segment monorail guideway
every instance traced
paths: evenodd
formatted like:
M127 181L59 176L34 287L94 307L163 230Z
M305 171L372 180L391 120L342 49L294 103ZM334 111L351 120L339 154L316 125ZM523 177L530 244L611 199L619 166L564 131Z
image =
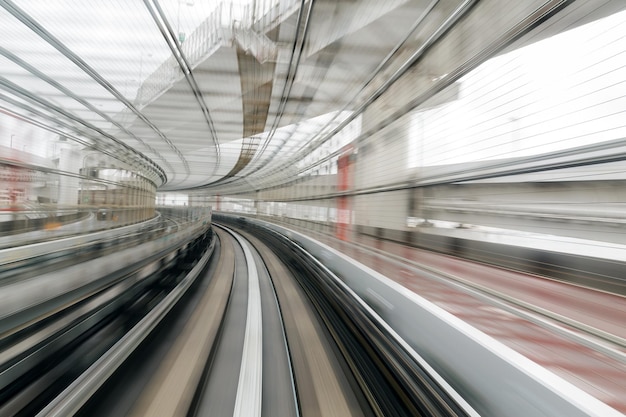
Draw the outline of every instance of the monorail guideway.
M360 302L350 299L349 292L327 284L333 280L328 274L298 249L289 246L277 236L272 237L249 230L236 232L228 228L214 227L218 238L213 256L206 270L189 292L137 350L85 404L77 414L91 416L168 414L173 415L258 416L291 415L312 416L338 414L347 416L422 415L477 415L454 393L447 393L449 386L437 384L438 378L430 378L431 388L418 387L418 383L429 379L398 340L390 341L391 335L382 323L376 323ZM328 282L308 289L303 280L320 279ZM333 299L332 304L324 305L323 298ZM334 310L330 315L321 312L328 308ZM421 397L426 390L435 395ZM338 291L342 294L331 294L327 291Z

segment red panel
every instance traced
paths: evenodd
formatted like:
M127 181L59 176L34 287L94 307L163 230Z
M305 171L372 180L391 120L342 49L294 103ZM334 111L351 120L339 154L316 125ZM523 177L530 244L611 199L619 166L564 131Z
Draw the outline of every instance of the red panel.
M351 157L353 153L353 147L350 145L345 147L343 152L338 159L337 166L337 171L338 191L346 191L353 187L352 180L351 169L352 161ZM337 202L337 214L336 237L341 240L348 240L348 231L351 220L351 210L349 197L343 196L339 196Z

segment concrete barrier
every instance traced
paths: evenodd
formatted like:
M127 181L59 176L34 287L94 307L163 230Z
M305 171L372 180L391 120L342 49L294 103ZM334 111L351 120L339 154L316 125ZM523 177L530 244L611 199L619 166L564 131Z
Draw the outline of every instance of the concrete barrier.
M544 368L397 283L326 245L302 234L268 222L247 218L248 222L273 230L287 237L304 248L340 277L349 287L379 313L400 336L431 364L464 399L483 416L511 417L546 416L580 417L585 416L607 417L624 415ZM219 222L220 215L214 218Z

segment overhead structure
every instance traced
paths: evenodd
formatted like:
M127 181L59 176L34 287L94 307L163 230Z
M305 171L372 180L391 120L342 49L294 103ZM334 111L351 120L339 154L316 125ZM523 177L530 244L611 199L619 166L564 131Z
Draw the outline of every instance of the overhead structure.
M51 137L67 137L87 149L112 154L123 163L139 165L161 190L190 189L224 182L245 181L252 162L265 163L281 149L298 150L308 138L301 138L290 147L291 136L313 117L335 112L346 104L347 94L364 75L373 70L387 52L389 41L402 35L402 27L422 12L423 6L405 0L384 2L368 1L356 5L325 1L221 2L174 1L114 2L81 1L74 4L40 1L19 2L1 1L3 72L1 82L4 113L47 131ZM397 21L397 30L377 42L368 26L384 17Z
M532 1L516 6L514 11L503 13L511 5L504 1L480 2L473 0L364 0L356 2L329 0L198 1L188 0L101 1L91 0L69 2L0 0L1 65L0 86L1 134L8 137L9 129L37 156L54 160L58 140L74 142L84 166L86 153L99 152L118 162L106 162L147 178L159 191L194 190L240 193L269 189L321 170L336 172L336 162L344 146L374 128L378 130L415 108L491 56L498 53L547 18L576 2L560 1ZM483 33L476 29L463 38L469 27L483 22L488 13L504 16ZM462 50L439 45L444 38L468 43ZM598 1L610 5L583 20L611 13L618 2Z

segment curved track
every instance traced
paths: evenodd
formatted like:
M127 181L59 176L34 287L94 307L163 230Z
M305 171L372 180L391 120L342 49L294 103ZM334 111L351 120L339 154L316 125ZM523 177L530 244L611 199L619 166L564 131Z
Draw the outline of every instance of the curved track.
M307 298L286 267L271 250L252 237L253 245L236 234L217 227L218 243L211 263L197 288L186 298L185 303L151 338L153 343L130 358L129 364L111 379L100 393L81 411L82 415L97 416L190 415L233 416L313 416L330 415L363 416L373 415L342 358Z
M109 313L93 313L108 317L53 355L60 358L56 377L66 381L67 389L46 391L43 397L32 388L48 378L47 372L24 375L22 379L26 388L12 398L8 389L2 411L9 415L37 415L130 416L157 415L180 416L206 415L217 416L294 416L473 415L472 411L447 398L445 390L421 370L409 354L386 331L348 290L333 282L332 274L283 237L264 234L257 230L236 231L216 226L213 254L206 267L194 266L197 278L184 277L155 282L152 290L158 297L136 292L126 296L136 306L101 307ZM27 402L34 394L43 399L35 405ZM84 366L71 368L81 358Z
M133 416L156 415L179 416L363 416L456 416L477 415L444 384L431 374L376 315L321 264L285 237L235 223L229 227L217 226L211 242L202 237L194 246L195 259L185 256L166 272L147 278L123 277L82 300L63 308L48 317L3 336L0 354L0 415L70 416Z

